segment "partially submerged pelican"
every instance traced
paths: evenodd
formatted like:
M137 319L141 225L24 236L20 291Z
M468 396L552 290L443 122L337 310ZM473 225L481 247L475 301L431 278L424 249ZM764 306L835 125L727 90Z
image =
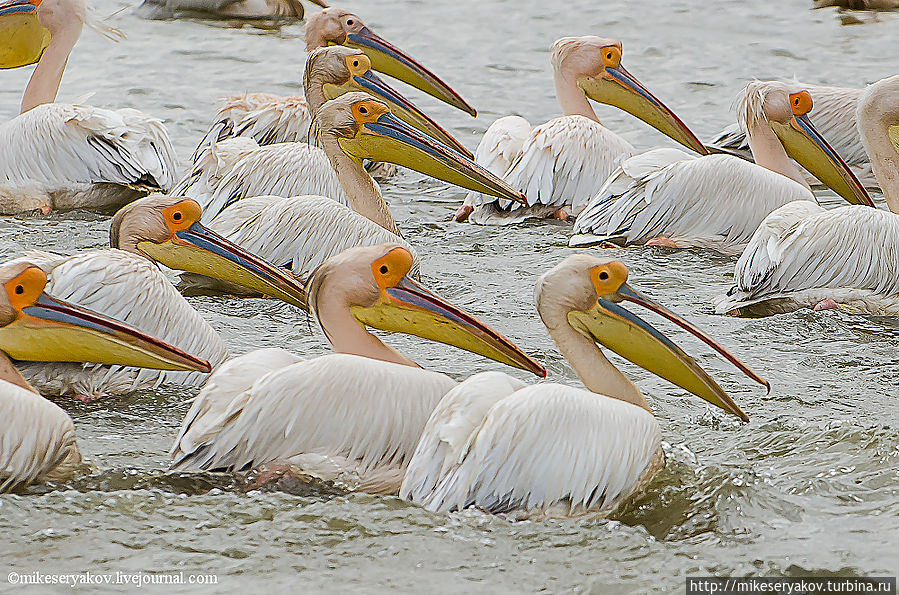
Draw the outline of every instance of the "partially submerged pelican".
M72 421L62 409L44 398L21 376L11 360L94 362L110 365L143 366L172 370L210 372L209 363L113 319L44 294L47 277L39 267L26 262L0 266L0 399L0 493L29 483L52 480L61 481L70 478L81 461Z
M800 308L829 309L837 308L853 313L884 315L899 315L899 172L899 75L876 82L866 89L858 103L857 118L861 137L890 212L858 206L846 206L826 211L814 203L801 201L789 204L771 213L760 226L735 266L733 288L715 301L716 312L750 316L761 316L792 311ZM796 105L797 117L801 117L805 105Z
M110 110L79 104L54 103L67 60L85 24L110 37L121 35L118 31L96 23L90 16L84 0L10 0L0 3L0 32L8 37L0 40L0 69L37 63L24 93L20 115L0 125L0 215L40 210L46 213L53 209L117 207L155 190L167 190L175 181L175 155L162 121L132 109Z
M318 49L338 45L364 52L369 60L369 66L378 71L398 79L474 116L477 112L463 98L437 76L408 54L371 31L357 15L339 8L330 7L310 17L305 26L306 51L311 55ZM305 141L312 116L318 110L307 95L281 96L265 93L251 93L231 96L224 99L210 129L198 148L194 161L198 159L203 149L218 141L237 136L253 138L260 146L277 143Z
M399 229L376 183L361 165L365 159L395 163L466 188L475 189L512 200L524 201L524 197L504 182L473 162L394 117L387 106L363 93L348 93L328 102L319 110L316 128L319 142L351 206L351 210L324 196L299 196L280 201L262 198L238 200L216 217L204 212L202 219L234 241L258 251L260 256L279 265L288 265L295 274L304 278L315 265L351 246L377 244L399 235ZM194 278L187 278L188 284L214 290L229 289ZM250 205L241 205L248 200Z
M554 216L565 219L572 215L577 216L601 187L620 159L632 155L634 150L630 143L601 124L587 98L619 107L645 121L701 155L708 151L688 128L621 65L621 43L615 40L585 36L561 38L553 44L552 59L557 100L565 115L533 128L521 117L511 116L498 119L488 129L476 151L476 161L528 196L526 206L473 193L467 196L463 205L456 213L455 220L499 224L518 222L526 218Z
M369 332L366 327L405 333L451 345L544 376L546 370L503 336L408 278L413 256L400 245L388 244L350 249L324 263L314 274L309 286L310 305L335 354L304 361L281 350L250 354L232 361L212 376L188 413L172 451L174 470L220 469L243 470L268 464L285 464L356 489L376 493L397 493L405 468L433 406L457 383L446 375L424 370Z
M782 84L751 82L740 109L757 164L729 155L709 155L696 158L675 149L656 149L623 161L584 210L575 223L569 246L576 247L609 242L620 245L656 244L676 248L703 247L726 253L737 253L744 247L765 217L779 207L797 200L816 201L803 175L791 156L849 202L873 207L874 203L850 169L806 117L812 105L811 95ZM793 108L800 104L805 111L797 116Z
M247 197L270 195L289 197L307 194L325 195L345 204L347 200L327 156L322 148L301 142L282 142L258 146L251 138L238 137L209 143L201 150L191 170L171 192L196 198L204 208L208 223L225 207ZM466 149L448 133L404 97L390 87L372 72L370 59L358 49L336 46L316 50L307 58L304 85L310 106L315 113L328 101L348 92L365 92L388 106L393 113L405 122L468 157ZM308 134L302 141L312 140Z
M173 269L208 275L305 308L305 287L288 274L199 225L200 210L195 201L181 197L154 195L127 205L113 217L110 228L111 249L90 251L70 256L29 251L19 262L30 262L41 267L50 278L47 288L56 296L124 322L205 359L216 367L228 358L228 351L221 338L202 317L178 292L157 266L157 262ZM59 362L17 362L21 373L44 394L73 395L82 400L122 394L141 388L155 388L164 382L199 386L207 374L196 372L145 370L132 367L85 366Z
M753 100L750 95L764 94L771 90L800 88L808 91L814 99L814 105L808 115L815 123L816 128L846 163L864 186L869 189L877 189L877 181L873 173L870 161L863 145L856 122L856 108L864 89L805 84L797 81L757 81L745 86L737 98L738 104L745 105ZM746 128L746 119L740 116L737 122L725 128L708 144L709 148L738 156L749 160L753 159ZM814 175L802 169L806 181L813 186L822 184Z
M644 306L691 332L758 383L768 384L706 334L627 284L628 268L622 262L580 254L570 256L539 278L535 293L537 309L552 338L588 390L557 384L527 385L501 372L477 373L448 392L434 409L407 469L399 495L435 511L454 511L473 506L493 513L519 512L529 517L607 515L628 496L644 487L664 465L660 426L642 392L602 354L601 345L747 422L748 418L734 401L699 365L658 330L620 304L625 301Z
M162 19L186 16L194 18L199 17L222 19L274 20L295 19L303 19L305 11L301 0L144 0L141 8L149 11L150 18ZM321 7L325 8L329 5L322 0L308 0Z

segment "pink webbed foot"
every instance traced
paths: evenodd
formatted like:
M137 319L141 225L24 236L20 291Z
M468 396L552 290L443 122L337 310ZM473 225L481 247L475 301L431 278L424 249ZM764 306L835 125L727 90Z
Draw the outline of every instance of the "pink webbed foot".
M92 395L80 393L75 395L74 396L74 400L84 403L90 403L100 398L100 395Z
M52 207L46 205L39 208L40 212L44 215L49 215L52 211Z
M467 221L470 215L474 209L471 205L462 205L455 213L453 217L453 221L461 223Z
M257 490L275 483L279 481L286 475L290 474L292 470L291 466L287 465L267 465L257 470L258 472L251 479L247 487L248 490Z
M836 302L832 299L828 298L823 300L814 306L813 311L835 310L841 310L841 306Z
M552 214L552 218L558 219L566 222L571 219L571 213L567 207L562 207L556 211Z
M658 246L672 248L679 248L678 244L670 238L663 237L659 236L661 237L652 238L646 242L646 245L651 246Z

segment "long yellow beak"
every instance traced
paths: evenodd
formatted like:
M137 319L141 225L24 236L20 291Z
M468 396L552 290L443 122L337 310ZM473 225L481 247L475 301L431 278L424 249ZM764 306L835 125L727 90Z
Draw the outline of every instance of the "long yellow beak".
M547 376L544 367L526 354L509 340L469 314L446 301L404 275L396 285L383 289L379 301L372 307L352 307L353 314L360 323L389 332L397 332L414 335L429 340L439 342L472 352L502 363L531 372L541 377Z
M167 370L211 372L211 366L207 362L125 324L84 308L53 298L42 291L47 278L38 267L30 267L23 275L40 281L32 296L28 296L28 305L18 309L16 319L0 328L0 350L17 360L81 362L153 368Z
M366 26L356 33L347 34L343 45L361 50L368 56L375 70L402 81L423 91L475 117L478 112L446 83L406 53L377 35Z
M682 327L707 344L751 378L770 389L770 385L713 339L684 319L624 283L614 294L600 297L595 305L588 311L573 311L569 313L569 323L579 332L632 362L746 421L748 417L722 388L692 358L646 321L616 303L625 300L641 305L659 314Z
M375 97L390 107L391 112L400 119L458 152L469 159L474 159L473 154L462 144L409 100L392 88L372 71L367 57L359 57L368 63L369 69L351 76L350 80L342 85L324 84L325 97L330 100L349 92L365 92Z
M811 108L811 95L806 91L790 94L793 116L786 125L769 119L769 124L783 145L788 155L794 159L823 183L850 203L875 207L874 203L864 187L845 162L814 127L806 114ZM797 104L806 109L797 109Z
M640 119L681 144L702 155L710 154L708 150L689 128L669 109L619 63L617 66L607 65L599 76L593 77L582 77L578 79L578 85L591 100L617 107Z
M308 311L305 286L302 282L283 270L250 253L198 223L194 223L186 229L174 232L167 241L160 243L144 241L138 243L137 248L152 259L170 268L208 276L240 285L269 296L275 297Z
M366 159L374 161L385 161L413 169L419 172L470 190L526 204L527 198L519 191L470 159L415 129L387 112L379 116L377 120L361 123L355 137L338 139L340 146L346 153L360 162Z
M40 24L36 12L42 0L14 0L6 2L0 2L0 69L10 69L29 65L38 62L50 41L50 32Z

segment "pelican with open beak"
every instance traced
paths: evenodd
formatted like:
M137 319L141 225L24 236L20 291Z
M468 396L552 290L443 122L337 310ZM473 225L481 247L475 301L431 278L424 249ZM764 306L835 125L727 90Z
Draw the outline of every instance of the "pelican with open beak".
M661 446L661 429L646 398L605 356L599 346L606 348L748 423L748 417L728 394L695 361L655 327L623 306L627 302L645 307L680 326L715 350L750 378L768 387L768 383L701 330L627 284L628 268L619 261L579 254L570 256L538 279L536 290L537 309L551 337L588 390L560 384L527 384L500 372L479 373L452 389L437 405L429 419L405 475L399 496L436 511L454 511L473 506L494 513L516 513L516 517L608 515L625 499L645 486L666 463Z
M578 215L599 190L621 159L633 155L634 147L617 134L602 126L588 99L610 104L625 110L667 134L685 146L703 155L709 152L679 118L621 65L621 45L619 41L592 36L559 38L552 47L552 60L557 99L565 115L533 128L522 117L512 116L497 119L487 131L475 153L475 160L523 192L528 200L525 206L474 193L469 194L454 218L458 221L501 224L514 223L528 218L553 217L564 219Z
M497 331L408 278L413 255L396 243L350 249L327 261L314 274L309 284L310 306L336 354L305 361L281 354L282 366L259 370L254 353L221 368L201 393L187 417L172 452L174 469L242 469L282 463L366 492L389 494L397 492L407 463L431 410L445 393L458 384L450 376L425 370L369 332L366 327L408 334L451 345L544 377L545 369ZM232 415L219 415L227 409Z
M741 114L756 164L728 155L709 155L696 158L676 149L656 149L623 161L604 186L589 203L575 224L569 246L578 247L610 242L621 245L660 245L673 248L703 247L731 254L741 252L769 214L794 201L816 201L803 173L790 156L850 203L873 206L873 202L848 165L815 129L807 115L812 105L810 93L785 83L754 81L742 94ZM780 218L771 231L777 235L788 227Z
M81 460L76 444L73 422L62 409L41 397L18 371L11 360L83 362L207 373L211 371L210 363L117 320L53 297L44 292L48 278L42 269L28 262L17 262L0 267L0 431L4 439L0 442L0 493L12 487L43 480L62 480L70 477Z

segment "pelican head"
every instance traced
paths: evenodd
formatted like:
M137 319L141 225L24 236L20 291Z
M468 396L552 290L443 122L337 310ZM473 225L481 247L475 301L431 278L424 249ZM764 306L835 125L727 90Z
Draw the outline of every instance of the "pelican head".
M708 154L708 150L684 123L621 65L622 47L620 41L591 36L561 38L553 44L552 59L556 76L576 80L579 88L592 100L615 106L642 120L683 145L701 154Z
M609 349L632 362L746 421L748 417L722 388L688 355L663 334L647 322L620 305L625 301L640 305L664 317L685 329L704 342L754 380L770 388L765 381L713 339L684 319L628 285L628 268L621 261L596 257L584 254L576 254L569 257L543 275L538 281L536 293L537 307L541 317L548 324L560 317L552 316L553 309L563 308L569 325L584 337Z
M333 334L340 329L330 329L320 314L323 305L350 311L358 323L385 331L409 334L476 353L505 364L529 371L541 377L546 375L545 369L507 339L474 317L438 296L414 281L408 276L413 263L413 255L399 244L389 243L381 245L351 248L325 262L313 274L309 284L310 307L317 317L326 335L333 342Z
M475 117L478 113L463 98L438 77L407 54L371 31L357 15L342 9L330 7L308 18L305 28L305 36L307 52L330 45L342 45L363 51L370 58L373 69L411 85Z
M342 46L328 46L314 51L307 60L304 78L304 86L307 98L313 96L312 89L317 88L322 89L325 98L329 100L352 91L368 93L386 104L397 117L473 160L473 155L459 142L411 102L388 85L372 71L370 59L359 49Z
M791 84L775 81L753 81L747 85L743 92L740 117L745 128L751 123L767 122L782 144L786 153L838 194L852 204L875 206L866 190L843 160L813 126L808 116L813 107L813 100L810 93Z
M139 254L173 269L204 275L231 282L277 298L305 309L306 305L305 289L301 282L282 270L248 252L198 223L202 214L201 207L193 199L156 194L128 204L116 213L110 225L110 242L112 247Z
M526 197L490 172L459 153L438 142L393 116L388 106L367 94L355 92L345 94L324 104L315 116L315 123L320 141L324 144L335 139L341 150L361 164L362 160L382 161L404 166L467 189L526 204Z
M857 109L858 126L865 149L870 158L877 180L883 180L881 186L888 203L895 213L899 196L896 192L899 167L899 74L881 80L869 86L860 99Z
M28 262L16 262L0 267L0 350L16 360L81 362L154 368L169 370L211 372L209 363L145 334L130 326L97 313L54 298L44 293L48 275L38 267Z

